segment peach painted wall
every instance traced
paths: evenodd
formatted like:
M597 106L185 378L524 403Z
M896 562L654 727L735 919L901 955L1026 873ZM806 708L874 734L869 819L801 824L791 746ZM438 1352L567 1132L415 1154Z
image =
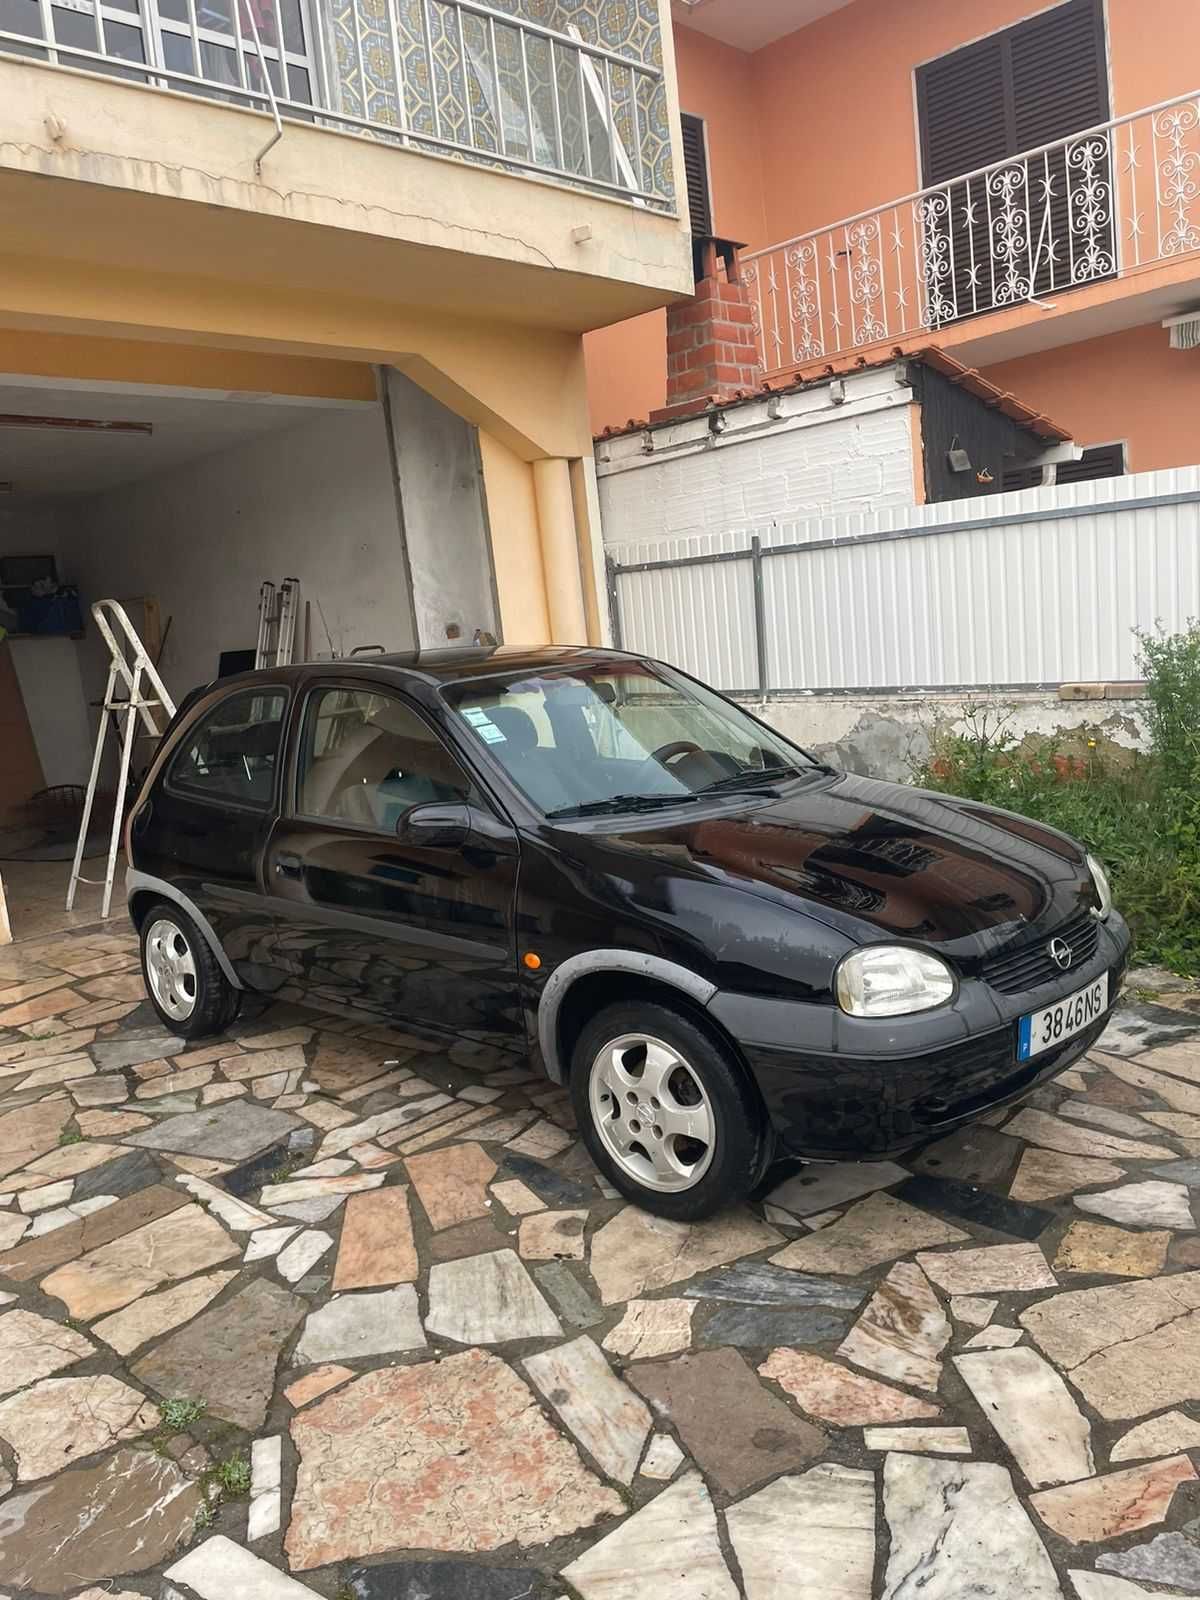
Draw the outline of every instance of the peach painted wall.
M920 182L915 120L914 67L925 61L1049 8L1032 0L854 0L851 4L748 57L681 26L675 29L682 109L708 118L716 226L754 246L777 242L911 192ZM1199 0L1106 0L1113 113L1118 116L1196 88L1200 73L1195 40ZM586 339L594 428L642 416L665 400L664 316L656 313Z
M1084 446L1126 441L1126 470L1140 472L1200 463L1200 351L1171 351L1166 330L1156 323L986 367L984 376L1072 431L1076 442Z
M674 35L681 111L704 117L708 123L714 226L721 235L757 246L768 243L754 78L754 58L687 28L677 28ZM665 312L658 311L585 337L592 424L597 433L606 425L623 425L630 417L641 418L666 402Z
M753 57L769 238L776 242L902 196L921 186L915 123L914 67L1049 8L1027 0L883 0L858 0L759 52ZM1197 0L1108 0L1110 82L1115 116L1196 88L1200 70L1195 43Z

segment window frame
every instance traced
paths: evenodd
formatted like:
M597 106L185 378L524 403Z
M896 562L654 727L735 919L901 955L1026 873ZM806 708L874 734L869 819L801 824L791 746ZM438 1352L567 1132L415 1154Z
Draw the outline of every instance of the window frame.
M194 717L181 729L168 754L162 780L164 792L183 801L246 812L255 816L273 815L279 812L281 774L286 762L293 698L291 685L281 680L269 680L260 684L232 687L218 699L206 706L198 706ZM271 796L263 803L207 794L175 779L175 769L183 757L186 746L209 719L232 701L242 696L267 693L282 694L284 701L279 721L280 735L276 752Z
M308 684L296 709L293 754L288 775L287 808L281 813L290 822L397 841L396 829L308 812L301 809L302 781L311 708L317 696L333 691L388 697L400 703L442 744L467 781L467 792L461 802L417 802L401 815L406 815L419 804L462 804L490 810L491 806L474 772L467 764L448 736L411 696L390 683L369 683L359 679L321 679Z

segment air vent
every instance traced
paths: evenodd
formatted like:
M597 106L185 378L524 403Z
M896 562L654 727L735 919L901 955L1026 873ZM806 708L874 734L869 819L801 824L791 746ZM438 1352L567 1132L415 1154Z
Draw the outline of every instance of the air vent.
M1190 350L1200 348L1200 308L1165 320L1163 326L1169 330L1171 349Z

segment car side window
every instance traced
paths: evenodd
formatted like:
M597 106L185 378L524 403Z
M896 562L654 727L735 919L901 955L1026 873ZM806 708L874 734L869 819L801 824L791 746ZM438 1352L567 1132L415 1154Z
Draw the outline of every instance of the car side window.
M272 802L287 699L286 690L274 686L243 691L225 698L185 734L167 775L168 786L202 799L267 809Z
M332 687L314 690L307 703L298 782L298 812L304 816L345 822L392 832L401 816L414 806L434 802L465 802L472 797L472 783L442 739L416 712L392 695Z

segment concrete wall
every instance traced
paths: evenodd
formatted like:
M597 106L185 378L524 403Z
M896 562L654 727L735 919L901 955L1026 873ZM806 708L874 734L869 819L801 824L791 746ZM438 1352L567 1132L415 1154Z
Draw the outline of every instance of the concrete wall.
M1018 743L1037 747L1049 738L1066 753L1087 756L1091 739L1106 756L1148 748L1147 701L1143 698L1122 698L1122 686L1108 685L1106 698L1064 701L1054 692L949 694L838 696L801 696L758 703L744 702L757 716L816 754L847 770L891 781L911 781L913 770L928 758L939 734L973 732L985 711L992 727L999 718Z
M249 440L236 448L99 497L70 501L70 529L64 529L62 568L81 588L86 604L100 597L157 596L164 625L172 619L160 670L175 697L216 675L220 651L254 648L260 581L298 577L302 600L311 600L314 653L347 652L356 645L380 643L391 649L412 648L413 632L391 466L381 410L363 409L323 414L293 427ZM101 687L107 656L91 628L84 646L85 682L93 698Z
M418 645L422 649L444 648L455 643L470 643L477 631L496 634L498 628L492 559L477 430L399 372L387 372L389 406Z
M811 516L907 505L922 498L920 464L914 466L913 391L898 385L892 368L847 379L844 403L835 404L828 386L778 398L778 419L772 421L766 400L745 403L724 413L726 432L714 436L706 416L655 429L650 436L654 453L645 454L646 436L640 433L598 443L597 462L605 546L644 545L667 539ZM648 559L642 552L624 559Z

